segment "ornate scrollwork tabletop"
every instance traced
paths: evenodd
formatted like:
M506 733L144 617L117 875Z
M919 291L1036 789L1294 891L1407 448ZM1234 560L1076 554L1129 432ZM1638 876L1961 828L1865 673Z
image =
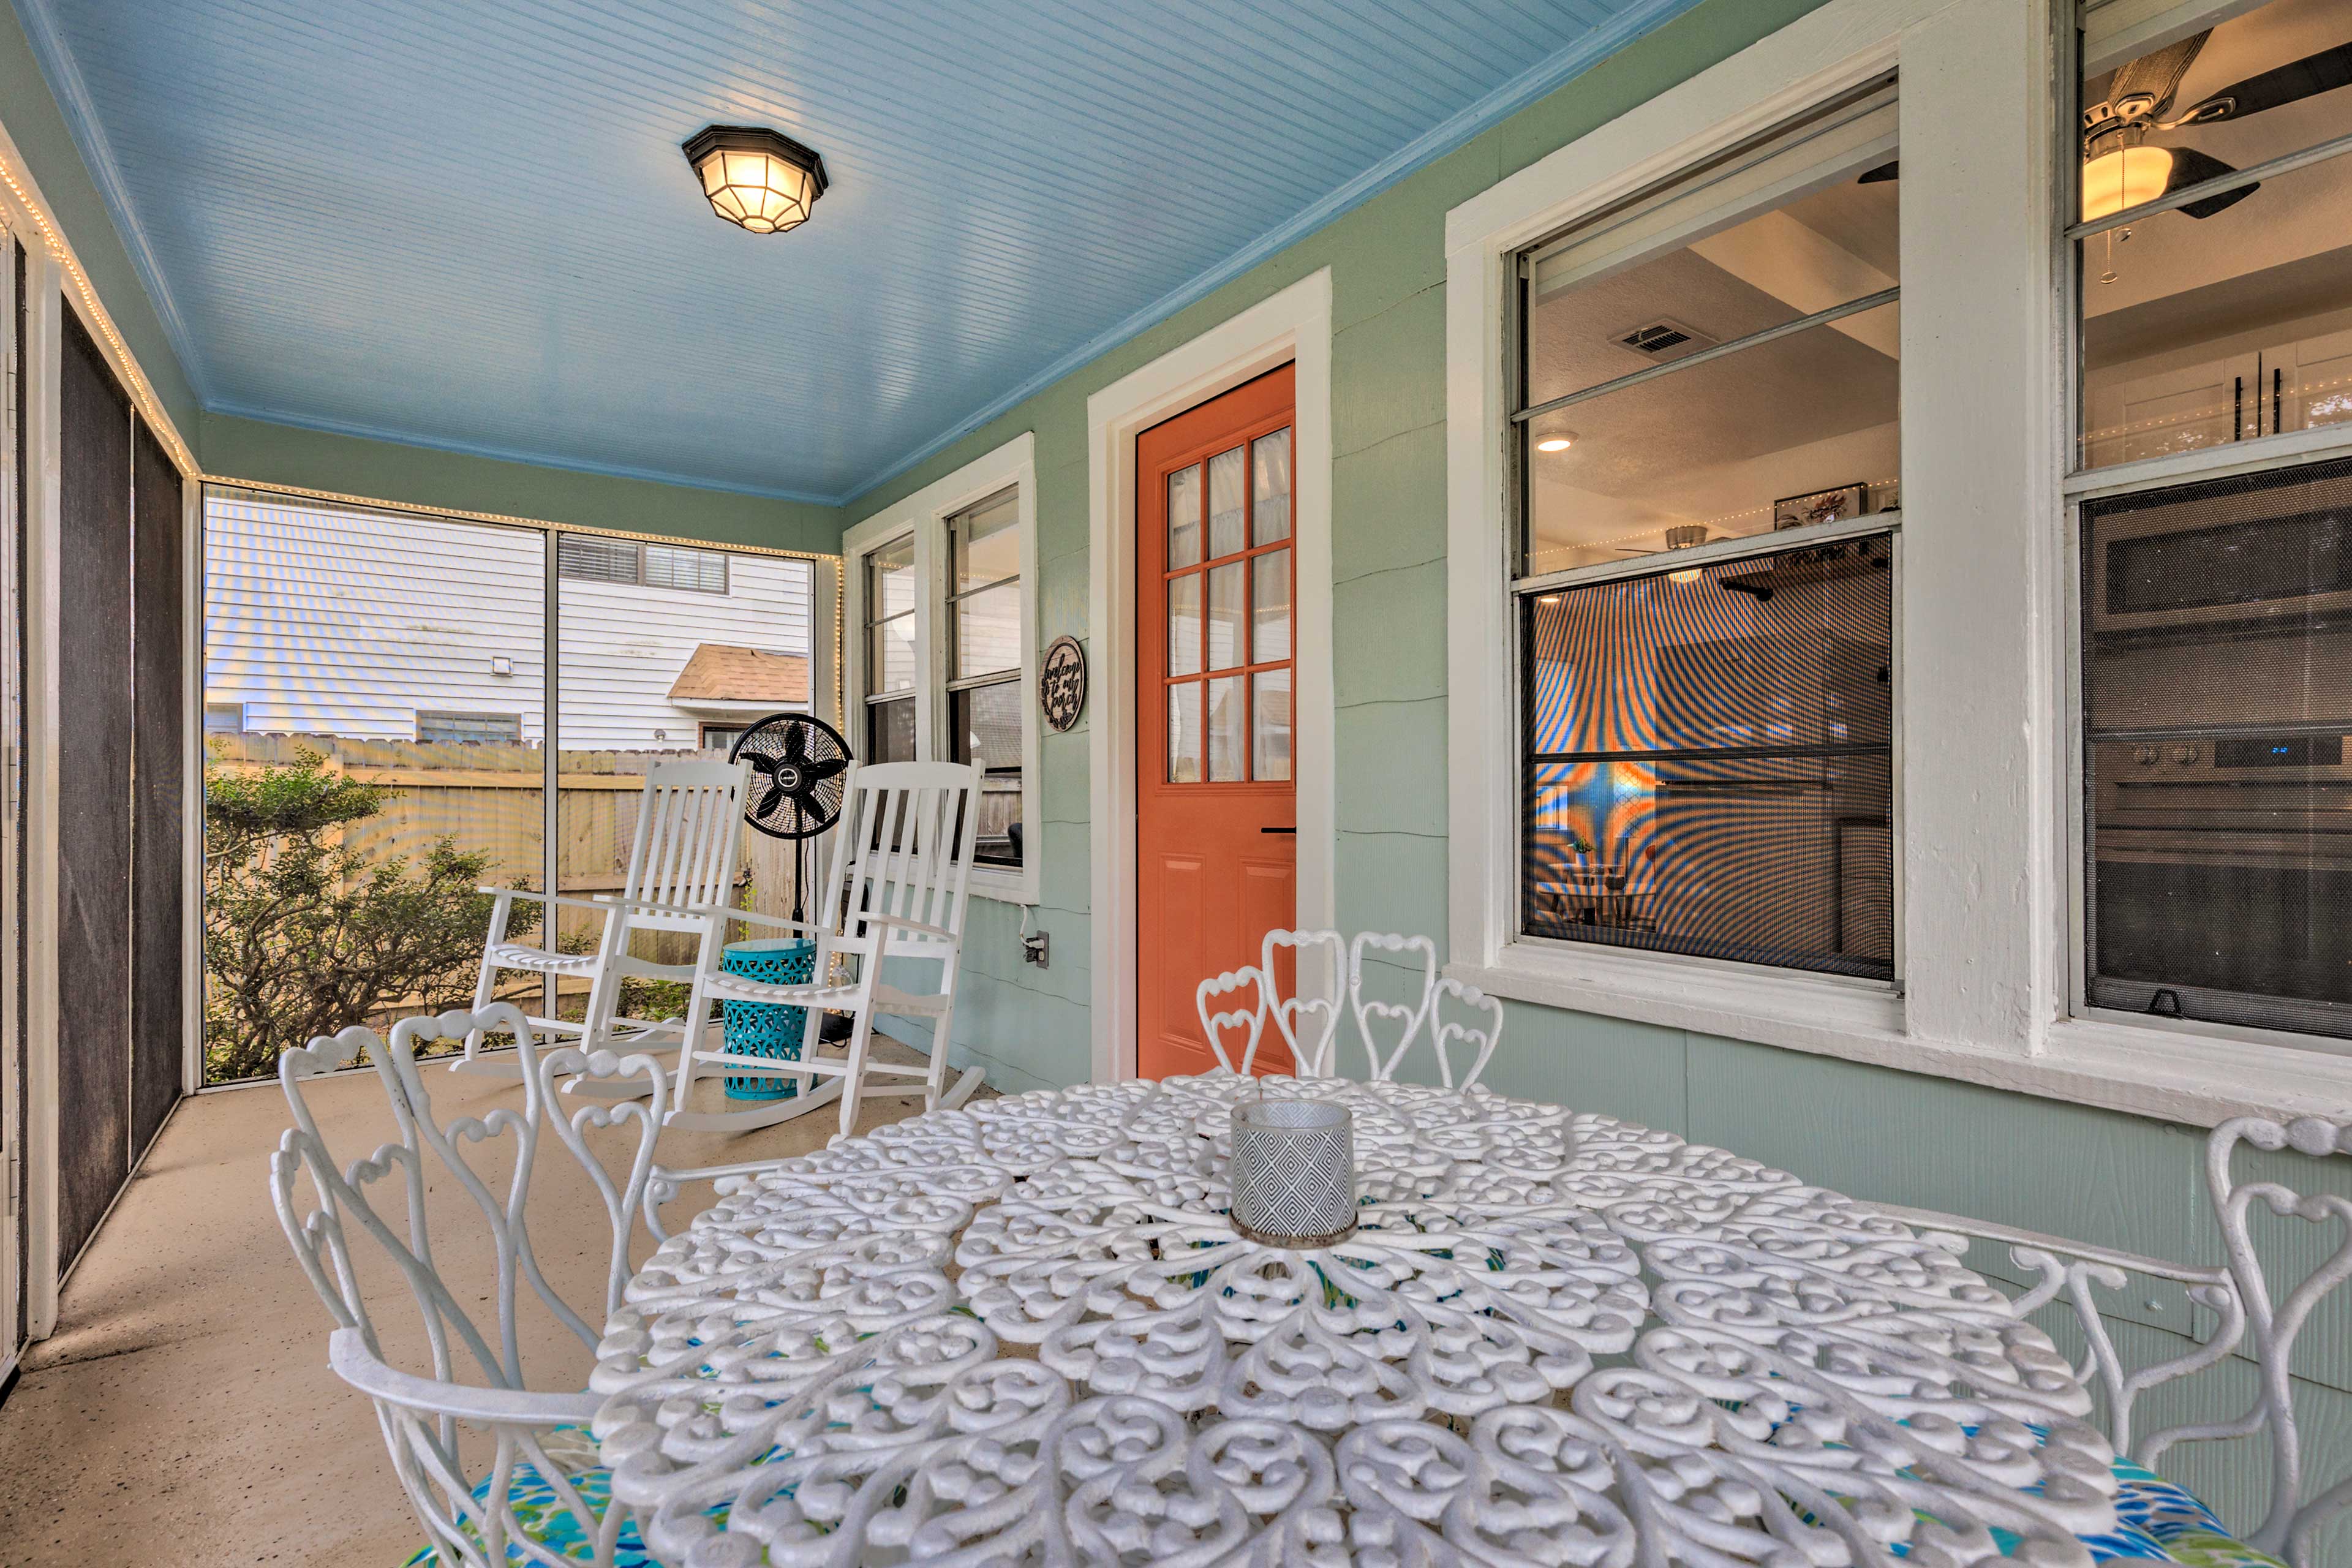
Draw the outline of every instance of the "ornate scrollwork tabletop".
M1244 1239L1225 1216L1232 1109L1255 1084L1223 1073L1012 1097L924 1115L726 1184L719 1203L650 1258L604 1335L593 1386L607 1399L593 1426L618 1499L640 1512L650 1545L676 1568L821 1564L1575 1563L1582 1568L1806 1568L2089 1563L2080 1535L2113 1528L2112 1450L2084 1421L2091 1399L2049 1341L1937 1240L1755 1161L1605 1118L1494 1095L1336 1079L1276 1082L1275 1093L1338 1097L1352 1110L1362 1204L1355 1234L1325 1248L1289 1251Z

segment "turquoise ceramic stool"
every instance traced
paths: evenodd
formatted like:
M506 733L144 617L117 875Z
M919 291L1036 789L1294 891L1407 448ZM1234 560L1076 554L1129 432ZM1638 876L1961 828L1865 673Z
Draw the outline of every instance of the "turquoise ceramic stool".
M806 1011L799 1006L728 1000L724 1002L724 1047L730 1052L786 1061L800 1060ZM723 949L723 971L776 984L805 984L812 979L815 943L807 939L770 939L733 943ZM791 1079L761 1075L731 1074L724 1078L726 1098L740 1100L771 1100L796 1096L799 1085Z

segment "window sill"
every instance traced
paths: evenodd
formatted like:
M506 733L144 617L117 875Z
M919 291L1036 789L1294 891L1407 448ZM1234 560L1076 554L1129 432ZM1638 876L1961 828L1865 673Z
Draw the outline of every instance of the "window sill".
M1034 865L1016 869L975 863L970 874L968 891L970 895L1008 904L1035 906L1040 902L1036 870Z
M1780 974L1660 955L1514 942L1492 966L1449 963L1446 974L1504 999L1667 1026L2203 1127L2247 1113L2284 1121L2301 1116L2352 1118L2352 1055L2092 1017L2062 1019L2050 1026L2038 1052L2020 1039L1990 1043L1927 1040L1910 1033L1903 998L1889 992L1799 973Z

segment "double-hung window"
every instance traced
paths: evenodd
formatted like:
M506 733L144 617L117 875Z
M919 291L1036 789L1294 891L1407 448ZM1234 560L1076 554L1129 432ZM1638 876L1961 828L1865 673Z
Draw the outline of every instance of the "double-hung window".
M1894 613L1899 468L1896 174L1893 85L1875 81L1522 252L1517 265L1517 375L1508 434L1518 512L1513 590L1521 748L1517 926L1521 937L1641 949L1891 983L1896 975Z
M2320 0L2276 0L2262 6L2221 5L2164 34L2102 39L2102 16L2088 14L2079 76L2080 168L2070 222L2078 345L2074 474L2081 772L2079 1007L2206 1028L2217 1024L2352 1039L2352 9Z
M938 760L978 765L982 776L972 889L985 896L1033 902L1037 898L1039 749L1034 689L1037 654L1031 439L1024 435L855 526L845 538L853 623L861 628L848 670L851 710L863 709L862 763Z

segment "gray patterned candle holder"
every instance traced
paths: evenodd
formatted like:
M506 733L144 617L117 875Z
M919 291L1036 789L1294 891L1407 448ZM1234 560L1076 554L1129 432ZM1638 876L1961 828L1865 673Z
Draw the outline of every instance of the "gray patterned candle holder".
M1322 1100L1259 1099L1242 1102L1234 1109L1230 1182L1232 1193L1231 1221L1239 1235L1261 1244L1288 1247L1327 1247L1353 1233L1357 1213L1351 1112L1345 1107Z

